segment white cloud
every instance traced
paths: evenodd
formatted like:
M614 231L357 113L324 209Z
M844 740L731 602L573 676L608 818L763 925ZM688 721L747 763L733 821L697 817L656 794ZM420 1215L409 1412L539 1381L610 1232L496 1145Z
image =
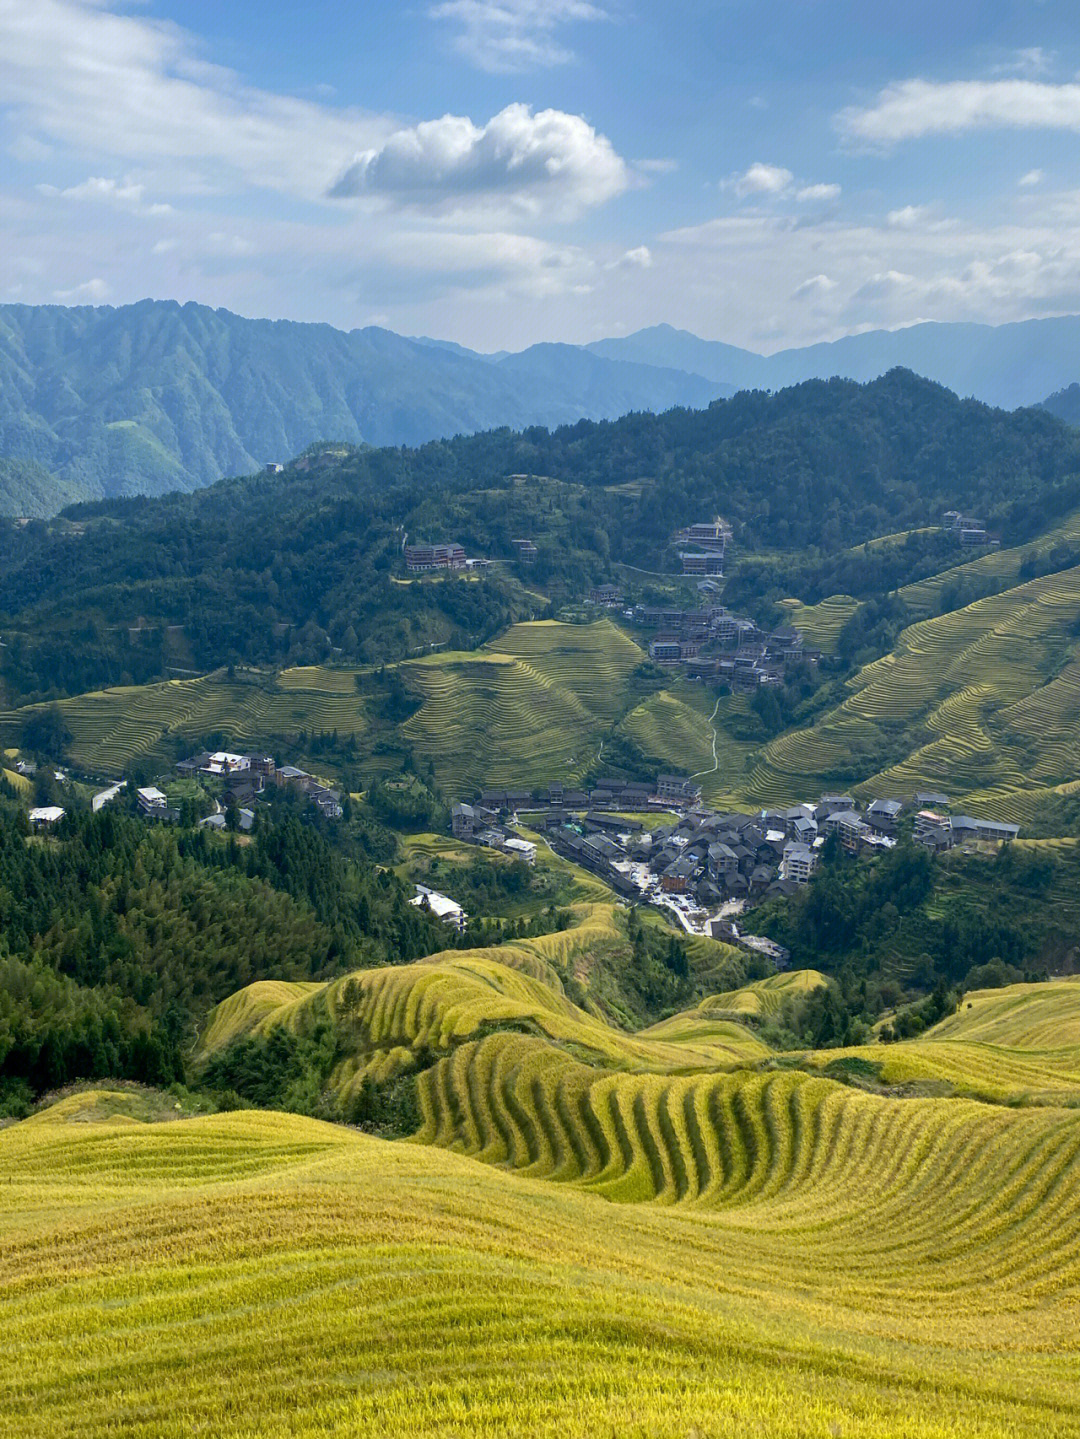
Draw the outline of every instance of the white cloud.
M654 262L652 253L649 247L643 245L626 250L615 264L614 268L645 269L651 268Z
M831 338L863 328L893 328L922 320L1003 322L1080 311L1080 228L1059 224L1049 203L1045 212L1017 224L983 229L958 224L898 229L885 223L850 225L834 222L811 230L791 225L786 218L761 214L730 216L661 236L653 246L662 262L653 273L667 284L673 299L662 314L670 323L719 334L735 343L767 349ZM780 311L771 326L760 297L786 294L803 302ZM822 279L818 269L827 256L829 273ZM636 323L650 323L653 317L643 314ZM715 317L710 331L705 316Z
M994 128L1037 129L1080 131L1080 84L1053 84L1022 79L938 82L913 79L886 85L872 106L846 108L835 117L836 125L846 140L881 146L932 135L956 134Z
M797 192L795 197L798 202L812 202L831 201L839 198L841 191L841 185L833 183L819 183L803 187Z
M930 212L928 207L910 204L899 208L888 211L886 218L888 225L895 229L912 229L920 225L929 218Z
M102 303L111 293L109 285L100 278L92 278L69 289L61 289L53 292L54 298L64 303L73 304L87 303L96 304Z
M1054 55L1041 47L1036 46L1017 49L1009 59L993 68L992 74L1017 75L1029 78L1045 74L1052 68Z
M734 180L734 188L741 199L751 195L777 195L783 192L794 180L793 172L785 168L760 162L756 162Z
M575 54L557 38L558 32L571 23L608 19L606 10L588 0L441 0L427 11L432 18L453 23L458 27L454 43L456 49L478 67L493 72L514 72L569 63Z
M195 38L176 25L141 15L120 13L105 0L0 0L0 91L21 133L24 154L28 142L62 144L81 154L137 161L177 188L200 191L255 185L310 198L320 195L356 150L385 136L391 128L386 120L357 111L330 107L246 86L233 72L204 62Z
M796 287L792 294L792 298L798 300L813 300L825 297L837 288L837 282L827 275L822 273L809 278Z
M142 204L146 186L127 177L122 181L107 177L89 177L82 182L62 189L48 184L40 184L37 188L42 195L71 200L105 203L151 215L164 215L173 213L173 207L165 203L154 203Z
M357 155L332 186L329 194L338 198L371 197L397 207L451 213L492 206L548 219L567 219L622 192L630 182L630 171L609 141L580 117L553 110L534 113L524 104L509 105L482 127L467 118L449 115L394 133L379 147Z
M1040 169L1032 169L1024 174L1017 183L1022 187L1031 187L1038 186L1044 180L1044 172Z

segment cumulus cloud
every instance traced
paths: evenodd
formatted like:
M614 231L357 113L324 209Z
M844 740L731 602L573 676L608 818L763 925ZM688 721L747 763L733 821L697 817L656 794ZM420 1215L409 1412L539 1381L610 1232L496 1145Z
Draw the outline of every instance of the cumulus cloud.
M734 180L734 189L741 199L751 195L778 195L790 186L794 178L793 173L784 167L772 165L761 162L756 162Z
M838 129L846 140L880 147L933 135L944 135L998 128L1080 131L1080 83L1055 84L1024 79L982 80L940 82L912 79L886 85L871 106L846 108L834 118Z
M838 199L841 193L841 185L833 183L819 183L806 186L798 190L794 198L799 202L826 202Z
M601 204L624 190L630 182L629 169L608 140L582 118L551 109L534 114L527 105L513 103L481 127L466 117L448 115L394 133L380 146L357 155L331 187L329 194L336 198L371 197L397 207L451 212L492 205L550 219L568 219L590 206Z
M1017 183L1022 187L1031 187L1038 186L1044 178L1044 172L1040 169L1032 169L1024 174Z
M886 218L888 226L897 229L912 229L929 219L930 210L925 206L910 204L888 211Z
M607 19L607 12L591 0L442 0L429 8L428 14L435 19L452 23L456 27L455 48L478 67L493 72L514 72L569 63L575 58L573 52L557 37L565 27L573 23Z
M1045 213L1025 217L1025 222L989 228L929 225L906 230L880 223L852 225L833 222L810 231L790 224L786 218L762 214L729 216L661 236L655 247L662 250L664 263L654 273L685 288L687 297L681 308L671 306L665 316L671 323L704 329L696 315L721 314L724 334L735 343L765 348L831 338L863 328L892 328L924 320L976 320L992 324L1080 310L1080 229L1058 223L1049 204ZM800 300L773 314L762 307L762 295L786 295ZM828 253L832 289L818 277L823 253Z
M648 246L643 245L626 250L618 259L606 267L610 269L634 269L643 270L652 268L654 262L652 252Z

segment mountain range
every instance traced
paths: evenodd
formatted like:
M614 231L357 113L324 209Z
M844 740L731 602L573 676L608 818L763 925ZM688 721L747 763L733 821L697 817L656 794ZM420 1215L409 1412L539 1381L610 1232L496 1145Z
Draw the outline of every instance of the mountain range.
M661 325L584 346L537 344L519 352L478 353L451 342L407 337L374 327L345 332L328 325L249 319L193 303L148 300L120 308L0 305L0 514L47 516L73 501L202 488L225 475L251 473L267 463L288 460L317 440L397 446L494 428L546 427L674 406L700 408L743 389L779 389L806 379L839 376L866 381L900 365L967 395L1008 408L1034 404L1070 385L1080 370L1080 315L1006 325L922 324L898 331L875 331L767 356Z

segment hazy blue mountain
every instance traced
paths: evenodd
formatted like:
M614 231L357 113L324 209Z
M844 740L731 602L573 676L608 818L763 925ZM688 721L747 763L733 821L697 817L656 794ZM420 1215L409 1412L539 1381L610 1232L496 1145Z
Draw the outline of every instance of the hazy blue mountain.
M680 368L735 387L780 389L807 379L839 376L866 382L900 366L945 385L956 393L1006 408L1037 404L1043 397L1072 383L1080 367L1080 315L994 325L927 322L895 331L872 331L826 343L784 350L766 357L665 326L653 327L622 338L600 341L588 347L595 354L659 366Z
M1051 395L1042 402L1040 406L1072 426L1080 426L1080 383L1073 383Z
M637 410L662 411L679 405L702 409L716 399L731 396L736 388L687 372L615 359L606 359L578 347L565 344L539 344L519 353L508 355L497 363L501 375L514 377L515 384L533 388L539 394L548 394L551 410L560 409L559 423L573 423L586 411L589 417L612 418ZM653 396L649 404L642 404L641 397L647 391Z
M677 329L667 324L659 324L623 337L596 341L585 347L593 354L611 360L624 360L642 364L678 369L697 374L733 389L762 388L771 387L767 372L768 360L756 353L718 341L704 340L688 331Z
M6 490L0 473L0 513L50 513L73 499L197 489L227 474L249 473L269 461L286 461L317 439L394 446L503 426L552 425L582 418L614 418L626 411L706 404L721 393L718 387L683 371L606 361L573 349L556 358L547 346L502 360L407 338L374 327L345 333L328 325L247 319L191 303L146 301L120 308L0 306L0 457L34 463L60 480L53 503L41 483Z

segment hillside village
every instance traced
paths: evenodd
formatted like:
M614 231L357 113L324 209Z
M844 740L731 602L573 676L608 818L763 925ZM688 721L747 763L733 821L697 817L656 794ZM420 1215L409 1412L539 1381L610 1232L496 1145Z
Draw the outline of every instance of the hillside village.
M825 794L808 803L750 813L712 810L702 803L700 785L685 776L664 774L649 782L603 778L588 792L555 785L545 791L485 790L474 803L456 803L451 811L453 836L534 864L537 844L514 833L522 825L540 834L552 850L600 877L625 900L648 903L667 912L681 928L762 951L782 968L787 954L770 941L740 934L736 917L764 899L792 895L812 879L829 840L850 856L894 847L905 828L914 842L936 853L983 842L1008 843L1019 836L1019 826L951 812L948 796L922 791L906 799L878 798L862 806L849 794Z
M344 812L341 792L327 785L308 772L293 765L278 765L273 756L263 753L248 754L223 751L202 751L177 763L172 780L161 778L164 789L153 783L134 787L135 810L142 818L151 823L178 824L187 819L202 828L222 830L232 827L242 833L251 833L257 821L257 806L283 791L300 797L328 819L340 819ZM31 807L28 817L32 830L46 830L58 824L67 813L63 805L50 804ZM95 813L121 798L129 784L122 780L100 789L91 796L90 808ZM17 771L29 778L36 770L32 762L19 761ZM56 783L69 783L66 772L56 771Z

